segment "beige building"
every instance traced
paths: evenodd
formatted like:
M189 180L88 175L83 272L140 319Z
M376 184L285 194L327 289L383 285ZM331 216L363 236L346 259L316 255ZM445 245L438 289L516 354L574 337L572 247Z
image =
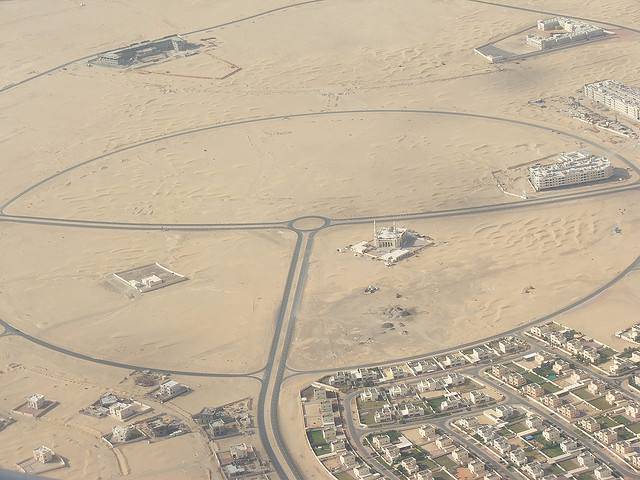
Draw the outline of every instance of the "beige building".
M55 458L55 453L49 448L45 446L41 446L33 451L33 456L35 461L39 463L44 464L51 462Z
M545 165L537 164L529 167L529 178L532 185L537 191L565 186L604 180L614 175L614 169L608 158L601 156L597 156L584 151L577 151L561 154L557 162L549 165Z
M640 89L628 86L620 82L613 80L606 80L585 85L583 90L586 97L605 106L611 110L634 120L640 121Z
M406 242L409 234L407 228L399 228L394 225L381 228L377 230L374 222L374 236L373 243L376 248L401 249L406 246Z

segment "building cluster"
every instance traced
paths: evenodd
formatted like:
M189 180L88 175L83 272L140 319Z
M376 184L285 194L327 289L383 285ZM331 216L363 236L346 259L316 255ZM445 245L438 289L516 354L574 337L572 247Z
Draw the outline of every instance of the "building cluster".
M215 458L223 473L223 477L227 480L247 478L266 478L270 470L268 463L261 459L258 451L250 444L244 442L229 446L229 448L215 452Z
M611 468L597 461L593 453L580 444L576 437L546 420L538 414L505 405L484 412L484 420L476 416L464 417L455 422L456 427L470 438L478 439L492 455L501 458L521 473L523 477L531 479L586 478L608 479L613 477Z
M610 456L615 456L635 469L640 470L640 405L636 399L616 386L601 379L588 370L578 367L561 356L541 350L534 354L525 355L520 361L509 364L493 365L490 372L492 376L522 393L528 402L533 402L579 428L581 435L587 435ZM536 334L540 339L544 335L555 338L554 345L565 353L569 353L566 342L553 333L564 333L566 338L566 332L560 325L553 323L536 327ZM594 475L611 473L610 469L600 466L595 468ZM519 369L519 382L508 381L514 369ZM635 377L630 379L630 385L634 385ZM526 367L532 363L536 366L532 368ZM567 455L562 444L558 445ZM633 355L636 351L626 353Z
M92 62L98 65L122 68L131 66L143 62L147 62L167 58L178 53L198 48L198 45L192 44L188 42L177 34L156 40L139 43L124 48L103 53L97 56Z
M636 121L640 121L640 89L626 85L616 80L606 80L588 84L584 86L584 95L588 98L596 102L605 106L609 109Z
M483 406L495 402L495 398L485 393L484 386L457 372L452 372L445 375L425 378L419 381L396 383L392 385L365 388L359 394L356 401L360 423L368 426L379 424L412 420L422 417L426 418L443 414L450 414L465 408L471 408Z
M351 447L345 434L340 410L338 402L338 390L315 383L301 392L301 397L306 431L309 443L314 453L328 470L346 475L350 478L372 480L377 477L368 466Z
M640 351L636 349L630 349L624 352L618 352L610 347L592 339L579 332L554 322L532 327L527 334L543 341L549 345L558 348L581 362L590 366L599 372L612 376L619 376L634 371L640 367Z
M219 407L205 408L193 416L194 421L204 430L209 439L214 440L247 433L249 429L253 426L253 420L250 411L250 399L244 399Z
M123 398L111 392L108 392L101 396L97 401L80 411L83 414L100 418L110 416L120 421L126 421L136 416L150 412L153 409L149 406L129 398Z
M484 461L479 458L462 445L454 441L452 437L430 424L424 424L417 429L421 442L419 447L399 432L392 431L385 434L369 435L366 440L380 460L406 478L413 480L432 480L436 478L470 478L497 479L502 478L488 469ZM437 470L433 470L433 465L443 465Z
M471 348L434 357L427 357L398 364L394 364L383 367L372 367L338 371L323 380L326 384L347 391L351 389L377 385L410 377L415 377L476 364L487 363L499 358L515 354L528 348L527 342L518 336L509 335Z
M603 28L578 20L566 17L555 17L550 19L538 20L537 27L539 31L547 32L551 32L551 35L530 34L526 37L526 43L540 51L569 46L573 44L595 39L604 38L607 34Z
M191 432L190 428L181 420L168 414L160 414L131 423L123 424L114 426L111 432L102 436L102 440L112 448L117 446L135 442L146 439L150 442L153 442L176 437Z
M538 480L594 478L600 480L620 478L610 465L633 469L640 474L640 402L627 390L640 387L640 375L629 377L629 387L604 379L602 374L614 375L632 371L621 364L640 365L640 348L630 348L621 353L579 332L554 322L533 326L523 336L513 335L437 356L373 368L349 370L322 380L335 386L318 383L310 390L302 393L307 435L314 452L329 472L339 479L385 478L388 470L401 479L412 480L442 478L492 479L517 477ZM357 449L346 436L343 411L357 412L347 419L357 429L369 428L381 433L368 434ZM517 393L522 400L516 405L503 402L509 389ZM482 376L470 373L469 366L487 362ZM342 392L349 392L349 404L340 404ZM439 427L431 425L414 426L425 421L434 421ZM367 458L358 455L362 448L369 449ZM443 417L453 415L457 420L448 423ZM316 394L317 388L326 389L329 394ZM456 430L468 437L468 442L462 439ZM323 403L326 395L333 401Z
M614 169L607 157L599 156L583 151L578 151L561 154L556 162L548 165L537 164L529 167L529 178L532 185L537 191L566 186L586 183L608 179L614 175Z

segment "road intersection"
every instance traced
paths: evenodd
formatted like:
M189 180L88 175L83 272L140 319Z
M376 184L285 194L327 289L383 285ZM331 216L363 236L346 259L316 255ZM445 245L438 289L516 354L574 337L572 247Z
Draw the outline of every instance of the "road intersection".
M553 132L599 147L593 142L568 132L563 132L529 122L479 114L439 110L395 109L358 109L354 110L300 113L212 124L151 138L83 161L32 184L0 205L0 222L66 228L81 228L103 230L179 231L186 232L240 230L287 230L293 232L297 238L290 262L290 266L275 324L275 329L266 365L258 371L242 373L197 372L156 369L98 358L49 343L11 325L10 321L0 320L4 332L0 336L17 336L40 347L49 349L76 359L124 369L148 369L189 376L232 378L256 378L262 383L258 404L258 419L261 439L279 476L283 479L300 479L304 477L291 455L280 428L278 410L281 388L284 381L293 375L330 372L339 368L301 371L286 367L296 321L296 313L302 298L315 234L326 228L367 223L377 220L386 221L452 217L464 215L472 215L557 204L639 190L640 181L586 192L568 193L532 200L439 211L407 213L389 213L376 216L331 219L320 216L316 226L308 227L302 221L305 217L290 220L247 223L193 223L187 224L137 223L24 216L7 213L7 209L20 198L43 185L80 167L106 158L112 155L169 139L220 128L275 120L314 116L396 113L468 117L510 123ZM584 297L556 311L492 338L522 331L534 324L543 323L594 298L639 267L640 257L605 284ZM44 78L72 64L85 61L96 56L99 52L64 63L0 88L0 94L5 94L29 82ZM208 31L292 8L324 2L329 0L310 0L280 7L218 25L188 32L184 35ZM562 14L479 0L466 0L474 3L503 8L510 8L548 15ZM636 165L620 155L615 156L640 176L640 170ZM639 33L638 29L590 19L583 19ZM441 352L426 352L416 356L384 362L391 363L433 355ZM488 341L484 339L443 351L450 351ZM341 368L364 367L369 364Z

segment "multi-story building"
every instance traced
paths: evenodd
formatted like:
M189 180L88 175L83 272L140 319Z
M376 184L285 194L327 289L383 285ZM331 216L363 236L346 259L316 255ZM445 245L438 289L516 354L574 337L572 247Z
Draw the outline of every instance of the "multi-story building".
M392 463L401 456L400 450L399 450L398 446L394 445L387 445L383 450L385 458L386 458L389 463Z
M527 44L539 50L546 50L564 47L596 38L604 37L606 33L603 28L574 19L566 17L557 17L538 21L538 30L543 31L556 30L562 30L562 33L547 36L531 34L526 37Z
M583 419L578 422L579 426L583 428L586 432L593 433L597 431L601 428L599 423L592 417L588 417Z
M602 443L606 445L609 445L616 442L618 439L618 435L617 431L610 428L601 430L594 433L594 437Z
M626 85L620 82L613 80L606 80L584 85L584 94L593 101L599 103L616 112L637 121L640 121L640 89Z
M543 431L543 438L548 442L552 443L556 443L560 441L561 437L560 431L556 428L552 426L547 428Z
M614 175L614 169L607 157L594 155L585 151L577 151L561 154L557 162L549 165L545 165L537 164L529 167L529 178L532 185L537 191L571 185L581 184L589 182L604 180Z
M540 416L536 415L531 415L526 418L525 422L526 426L530 429L536 429L536 430L541 428L543 424L542 418Z

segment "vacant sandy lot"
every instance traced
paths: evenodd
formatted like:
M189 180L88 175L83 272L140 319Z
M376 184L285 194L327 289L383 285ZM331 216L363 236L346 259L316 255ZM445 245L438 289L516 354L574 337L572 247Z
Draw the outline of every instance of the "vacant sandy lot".
M93 231L84 229L71 230L2 224L0 242L5 251L14 252L7 258L1 274L0 317L26 332L60 346L101 358L150 367L211 372L250 372L263 367L294 241L293 235L276 231L243 233L229 232L194 233ZM111 273L151 263L156 261L189 278L184 282L131 298L127 291L111 280Z
M327 115L279 120L224 128L147 145L108 157L74 170L29 193L8 209L9 213L64 218L177 223L184 222L249 222L284 220L310 214L342 218L375 214L403 213L472 206L514 200L498 191L492 171L585 147L584 143L556 133L498 121L468 117L391 112L385 113Z
M438 244L422 251L419 255L388 269L384 264L348 253L338 253L336 249L371 237L372 225L332 228L318 235L313 253L290 366L303 369L316 367L319 363L336 366L386 360L424 353L486 337L531 321L584 296L614 276L638 256L633 246L640 236L637 195L630 193L606 199L588 200L553 206L519 210L515 213L495 213L441 220L408 221L402 224L434 238ZM403 318L390 319L383 314L384 309L397 304L413 314ZM380 287L377 293L365 295L362 290L369 284ZM621 235L612 232L615 225L622 229ZM393 328L383 328L385 322L393 322ZM531 293L522 292L529 286L535 287Z
M324 0L246 19L294 0L191 0L175 3L144 0L133 2L7 0L0 2L0 24L3 34L0 88L38 74L45 75L0 93L0 168L3 172L0 205L61 170L117 149L170 134L242 119L361 109L427 109L477 113L533 122L578 135L603 146L603 152L638 160L637 144L594 129L551 110L528 105L530 99L573 96L586 82L612 77L639 86L640 35L612 27L617 38L512 64L492 65L473 53L473 47L533 23L542 15L465 0ZM446 208L510 201L496 191L490 171L580 146L575 139L489 121L406 115L357 114L293 119L224 128L152 143L111 156L60 176L14 202L6 212L37 216L166 223L267 221L314 214L342 217ZM371 225L328 229L317 236L289 365L303 369L387 360L474 340L532 320L590 292L632 262L639 236L637 198L631 192L587 201L469 217L411 222L410 227L433 236L439 244L393 269L335 250L370 236ZM295 237L285 232L149 233L1 224L0 318L52 343L102 358L179 370L245 372L263 367ZM207 447L197 435L124 449L120 461L97 439L107 424L80 417L76 411L110 388L143 395L125 378L129 371L68 358L14 337L0 337L0 411L9 409L36 390L62 402L39 423L22 419L0 435L0 467L10 468L40 443L48 443L73 462L69 469L50 475L54 478L129 478L206 479L213 468ZM194 57L130 72L88 67L85 60L97 52L178 32L208 48ZM633 317L635 276L631 276L599 299L560 318L603 340ZM640 24L640 12L634 0L500 0L507 4L582 16L632 26ZM190 281L133 299L104 282L111 272L157 261L189 277ZM204 407L258 394L258 382L184 377L195 391L165 408L186 417ZM281 417L287 442L309 478L323 478L323 473L305 445L296 392L310 378L297 377L283 387ZM412 310L413 315L384 331L381 309L396 304ZM593 318L608 318L617 315L607 332L593 325ZM374 296L361 294L368 283L382 287Z
M537 14L491 7L460 0L453 1L413 2L401 9L386 1L345 3L328 1L301 6L188 37L194 41L216 37L215 56L238 65L243 69L225 80L207 80L89 67L81 62L17 88L0 97L4 166L11 165L12 175L5 179L5 199L60 170L122 146L168 133L235 119L354 108L427 108L495 114L512 118L530 117L541 123L584 130L584 125L527 105L527 101L541 96L569 95L588 81L612 76L629 82L633 55L640 51L640 42L632 35L621 35L618 39L580 48L582 56L569 49L519 64L489 65L471 50L511 24L535 22ZM238 138L211 138L216 144L189 137L176 141L182 147L173 150L158 143L144 152L129 152L135 161L139 154L149 172L131 162L82 179L90 182L82 195L97 187L93 197L119 203L123 188L107 180L141 183L140 194L147 193L143 202L134 195L136 202L122 204L118 217L155 212L171 206L181 219L196 217L194 210L208 199L216 200L203 211L223 220L229 216L268 217L269 210L302 201L294 211L308 210L315 191L298 191L301 185L318 188L322 182L288 182L288 178L310 179L314 169L303 170L309 160L329 168L340 160L346 170L326 193L344 201L357 197L347 182L353 183L362 192L380 191L379 177L391 171L385 163L375 165L376 173L359 167L357 176L347 170L365 163L374 145L380 162L396 162L440 155L438 145L415 142L415 152L406 152L418 131L402 131L403 122L387 134L387 124L370 130L382 140L357 145L338 141L339 152L322 149L314 155L296 148L296 140L314 151L315 144L304 139L318 134L317 143L333 132L325 124L279 137L290 128L270 125L266 132L238 129ZM490 122L450 132L452 141L462 131L486 138L485 143L505 144L496 135L496 126ZM53 208L63 199L78 202L78 178L61 178ZM161 64L163 71L208 76L204 54L186 71L178 61ZM105 31L86 32L87 55L101 48ZM257 212L228 198L246 199L247 189L260 181L260 188L250 192L254 202L262 202ZM17 11L14 28L38 28L37 19L24 20ZM166 23L164 33L188 30L183 12L171 29ZM406 188L405 177L389 177L389 189L399 191ZM539 145L528 133L514 137L515 143ZM85 206L74 205L62 214L87 214ZM201 27L203 15L195 8L190 22ZM9 52L9 63L18 63L20 49ZM98 4L91 2L83 9L101 15ZM167 183L167 172L174 168L179 175ZM73 25L83 19L67 15L62 17ZM114 23L122 17L108 14L103 21ZM199 178L213 181L210 189L203 188ZM327 210L321 194L316 210ZM245 13L245 3L237 8L238 19ZM267 9L270 4L254 4L254 10ZM459 152L443 149L441 154L458 156ZM363 17L363 8L380 16ZM122 35L122 45L131 42L131 36ZM507 149L497 149L499 157L508 156ZM152 37L159 25L142 38ZM396 143L406 133L405 145ZM237 183L248 174L248 184ZM140 24L132 19L129 30ZM318 156L331 153L330 161ZM62 188L71 179L70 189ZM480 169L480 180L487 174Z

